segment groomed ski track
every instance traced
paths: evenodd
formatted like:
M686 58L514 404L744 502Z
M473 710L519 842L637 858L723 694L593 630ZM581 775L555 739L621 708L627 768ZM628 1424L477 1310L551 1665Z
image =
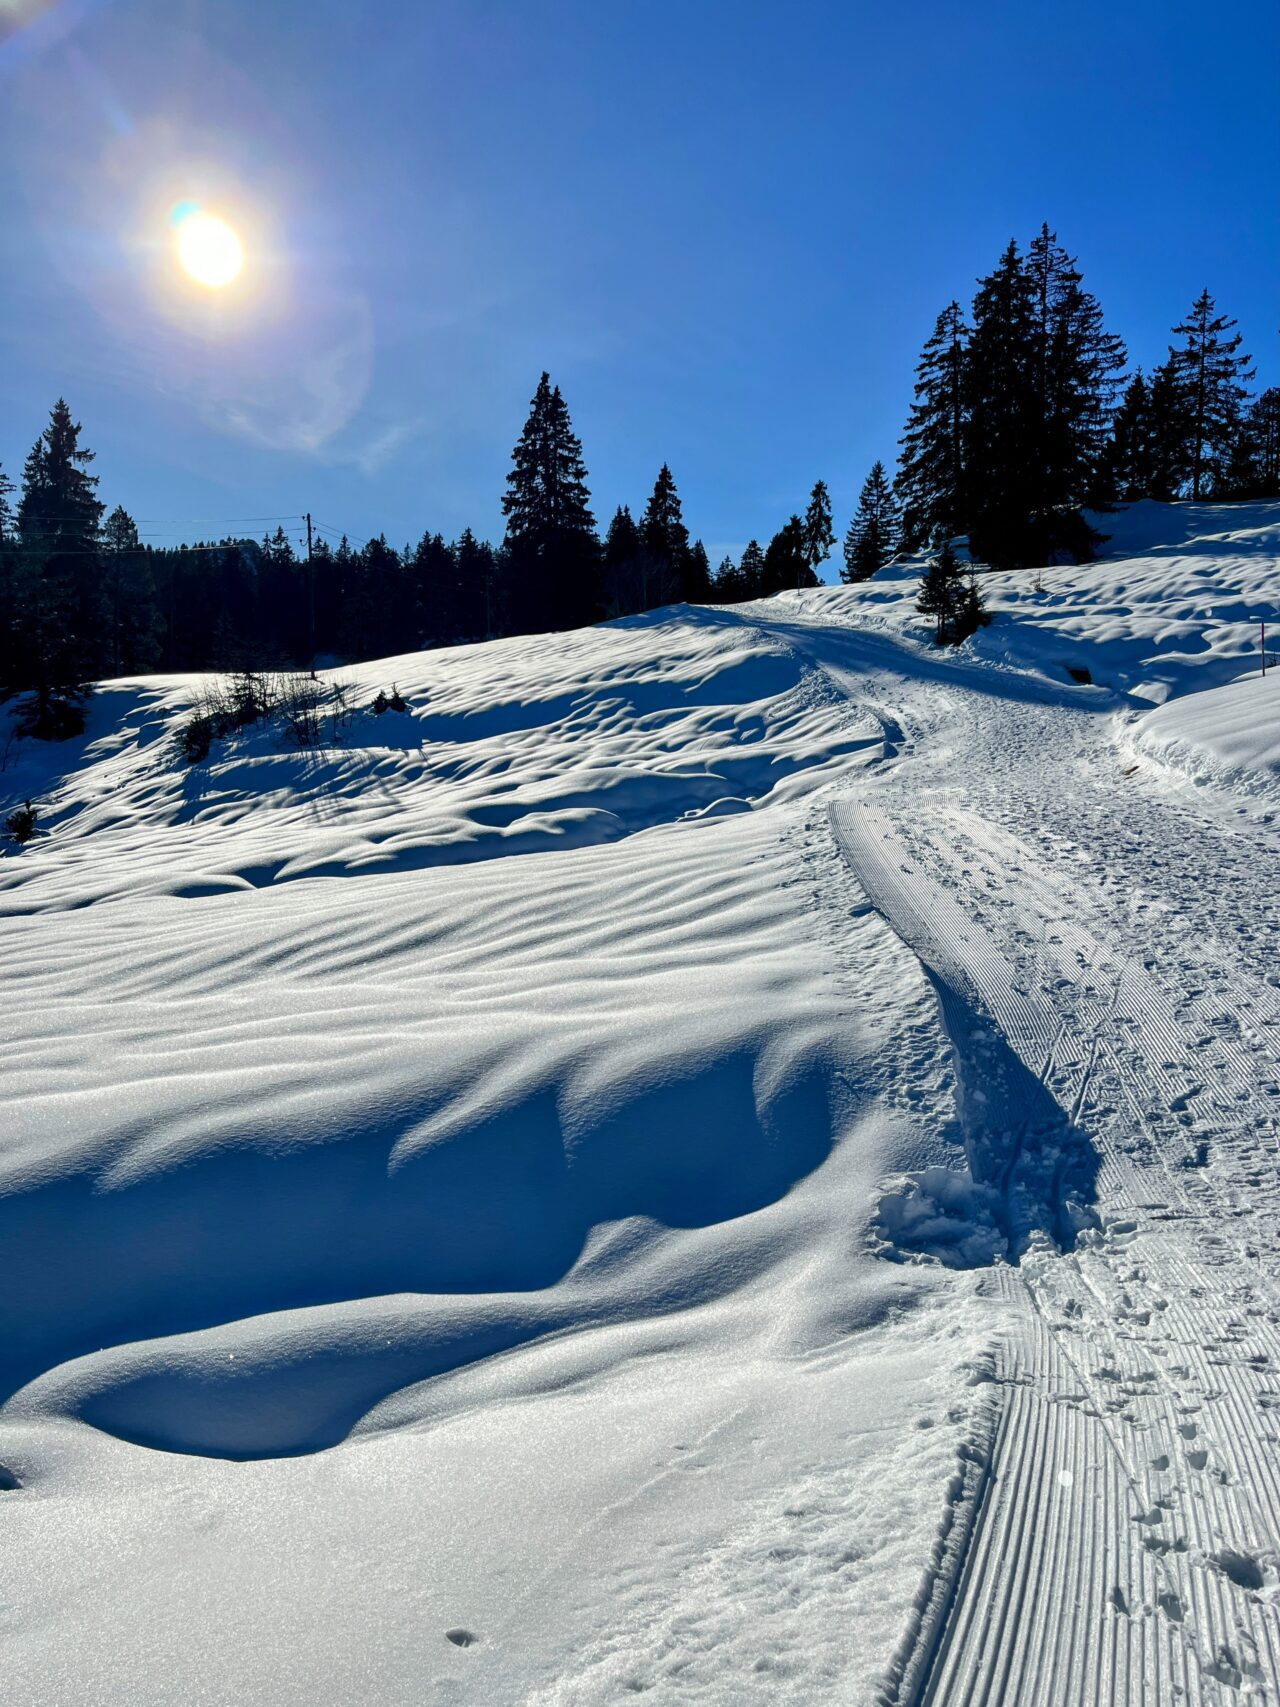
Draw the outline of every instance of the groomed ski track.
M883 721L886 753L878 777L828 791L827 820L853 880L916 957L935 988L952 1048L975 1203L988 1205L1006 1247L991 1267L991 1293L1006 1305L992 1344L988 1425L957 1467L934 1558L879 1702L885 1707L1267 1701L1280 1697L1280 981L1280 906L1273 874L1280 841L1272 825L1133 763L1122 743L1127 713L1115 695L908 649L889 637L787 618L762 605L742 616L796 649Z

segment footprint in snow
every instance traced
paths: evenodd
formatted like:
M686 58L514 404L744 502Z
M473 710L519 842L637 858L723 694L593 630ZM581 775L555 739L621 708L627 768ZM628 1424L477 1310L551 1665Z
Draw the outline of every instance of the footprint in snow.
M460 1627L450 1628L445 1633L446 1639L456 1647L465 1648L475 1645L480 1641L478 1635L468 1629Z

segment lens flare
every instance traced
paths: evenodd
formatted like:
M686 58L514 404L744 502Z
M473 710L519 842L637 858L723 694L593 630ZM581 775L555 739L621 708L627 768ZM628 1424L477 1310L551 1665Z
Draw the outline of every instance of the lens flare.
M215 215L184 206L177 221L177 255L182 268L194 281L211 290L224 288L236 279L244 266L244 250L239 236L227 222Z

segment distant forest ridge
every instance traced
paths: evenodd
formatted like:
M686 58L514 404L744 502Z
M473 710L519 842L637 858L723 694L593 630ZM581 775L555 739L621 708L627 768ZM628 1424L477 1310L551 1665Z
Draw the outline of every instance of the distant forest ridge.
M506 534L495 546L466 530L453 542L427 530L417 544L397 551L384 535L356 544L321 523L303 557L280 522L260 540L235 536L168 549L148 545L123 506L106 511L79 424L61 398L27 458L17 487L0 465L0 700L24 695L24 727L41 734L69 733L93 681L151 671L271 669L311 664L317 657L361 659L479 639L577 626L680 602L731 602L818 583L817 571L836 545L830 492L822 479L764 547L755 541L713 571L701 541L690 539L674 477L664 464L638 519L626 505L615 510L602 539L592 510L582 449L560 389L543 373L514 451L503 502ZM1204 290L1174 331L1167 359L1149 374L1128 371L1127 352L1076 265L1046 224L1024 254L1011 242L965 311L956 300L943 309L920 357L894 479L878 460L867 476L843 542L842 579L866 580L901 551L931 551L964 536L974 559L992 569L1090 558L1101 539L1083 513L1138 499L1280 497L1280 387L1252 395L1253 366L1235 324Z

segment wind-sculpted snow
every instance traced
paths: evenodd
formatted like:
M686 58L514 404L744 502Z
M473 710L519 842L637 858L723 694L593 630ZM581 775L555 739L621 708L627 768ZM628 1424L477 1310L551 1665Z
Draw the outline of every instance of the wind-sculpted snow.
M1140 506L1110 516L1111 558L991 580L995 624L953 654L929 646L909 566L868 584L353 667L357 712L336 743L290 753L273 727L230 736L189 769L172 742L201 684L173 679L108 684L83 743L23 750L0 786L42 807L36 840L0 857L4 1094L0 1179L5 1332L0 1341L5 1699L26 1707L504 1702L581 1707L647 1694L664 1703L876 1702L881 1707L1016 1707L1269 1699L1280 1687L1273 1420L1280 1358L1275 1133L1280 1127L1280 933L1270 681L1259 680L1252 624L1276 577L1277 506ZM375 717L369 701L396 686L408 709Z
M207 762L189 767L177 760L173 739L203 685L199 678L112 685L95 697L89 739L48 755L69 769L48 786L36 754L4 780L14 795L39 794L46 840L35 860L0 863L0 915L148 893L196 898L306 877L398 872L602 843L679 819L731 813L811 787L848 756L877 744L880 733L780 644L696 622L657 618L600 631L402 657L329 674L350 685L360 709L335 742L290 752L278 726L255 726L217 742ZM377 690L396 686L409 709L376 716L369 707Z

